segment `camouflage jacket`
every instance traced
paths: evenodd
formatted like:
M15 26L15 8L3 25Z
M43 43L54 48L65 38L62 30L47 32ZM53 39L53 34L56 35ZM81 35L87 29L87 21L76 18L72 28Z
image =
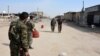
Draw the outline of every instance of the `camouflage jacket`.
M30 20L27 22L28 32L32 32L33 28L34 30L35 25L33 21L34 20Z
M18 45L20 41L19 36L17 33L16 24L17 26L17 19L16 21L12 21L10 24L9 30L8 33L9 39L11 43L16 44Z
M27 51L26 48L27 50L29 46L28 45L28 28L26 24L26 23L23 22L19 20L18 23L17 28L19 32L18 31L21 43L22 46L20 47L23 47L25 50L26 51Z
M27 51L27 50L29 46L28 46L28 28L27 25L22 21L21 20L18 20L19 21L13 22L11 23L10 28L12 28L12 25L14 25L15 24L15 27L14 27L15 29L13 29L14 31L11 31L11 29L9 29L9 38L11 40L11 42L14 42L21 46L24 50ZM14 32L14 34L10 34L11 33ZM13 35L13 37L10 36ZM13 38L15 38L14 40ZM17 40L16 42L15 40ZM14 23L12 24L12 23ZM16 39L16 38L18 38ZM14 32L15 31L15 32ZM17 36L17 37L16 37Z

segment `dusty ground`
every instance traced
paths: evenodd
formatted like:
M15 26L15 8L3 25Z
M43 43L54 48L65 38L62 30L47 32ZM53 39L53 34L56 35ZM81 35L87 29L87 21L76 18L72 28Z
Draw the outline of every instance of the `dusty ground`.
M30 55L33 56L58 56L59 53L65 52L67 55L68 56L100 56L100 41L99 32L97 35L92 32L88 30L85 31L85 30L79 27L80 28L75 27L75 28L71 26L68 24L63 24L63 28L62 33L58 33L57 29L57 25L56 28L56 29L54 33L52 31L51 33L50 26L50 21L45 19L46 20L41 21L43 22L37 23L36 22L36 27L37 29L40 33L40 38L34 39L32 40L34 41L32 45L33 45L34 49L31 49L30 51ZM9 46L9 42L7 33L8 29L8 26L3 26L5 27L1 27L0 30L0 50L1 48L0 52L0 56L10 56L9 51L10 53ZM43 25L41 24L45 25L44 29L42 29L41 30L40 25Z

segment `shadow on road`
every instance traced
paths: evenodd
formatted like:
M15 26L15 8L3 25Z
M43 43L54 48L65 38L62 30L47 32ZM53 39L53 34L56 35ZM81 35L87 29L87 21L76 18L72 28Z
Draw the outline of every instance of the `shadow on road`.
M9 44L7 43L2 43L2 45L9 46Z
M100 33L100 28L97 28L93 29L88 27L84 27L77 25L76 24L72 22L67 22L69 23L64 23L64 25L69 26L77 30L84 32L89 32Z

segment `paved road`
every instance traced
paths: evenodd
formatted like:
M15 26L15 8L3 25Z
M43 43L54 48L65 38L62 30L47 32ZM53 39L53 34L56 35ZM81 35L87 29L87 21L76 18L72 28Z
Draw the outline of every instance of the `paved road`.
M33 49L29 51L31 56L58 56L59 53L65 52L67 55L65 56L100 56L100 37L96 36L97 35L92 34L89 32L82 31L74 28L70 26L63 24L63 28L62 33L58 33L57 29L57 25L56 27L56 31L54 32L55 33L51 32L50 27L50 20L46 20L46 19L41 22L37 23L36 22L36 27L37 29L40 33L40 38L34 39L33 40L34 42L33 43L34 49ZM9 41L7 36L8 26L6 26L1 28L0 29L0 50L1 48L0 52L0 56L10 56L9 51ZM45 25L44 29L42 29L41 30L40 25L43 25L41 24Z

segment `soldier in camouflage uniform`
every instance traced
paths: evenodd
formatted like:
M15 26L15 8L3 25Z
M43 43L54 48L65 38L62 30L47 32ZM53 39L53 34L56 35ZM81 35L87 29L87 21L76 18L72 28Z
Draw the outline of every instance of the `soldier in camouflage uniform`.
M54 32L56 23L56 21L54 17L51 21L51 28L52 32Z
M19 43L18 38L17 38L15 33L16 29L15 31L15 26L17 22L18 21L14 21L12 22L11 22L9 30L9 34L8 32L9 36L10 44L10 52L11 56L19 56L19 44L18 46Z
M60 16L57 20L58 24L58 32L61 33L62 27L62 18Z
M29 49L33 49L32 46L31 46L33 41L32 36L32 32L35 26L33 19L35 17L31 16L30 15L30 19L27 23L28 29L28 39Z
M20 14L20 19L16 21L12 22L11 22L9 30L9 34L10 44L10 52L11 56L29 56L28 49L28 32L27 34L28 29L26 23L26 21L28 17L28 13L26 12L24 12ZM20 50L24 50L22 51L24 52L21 51L21 54L20 51Z

